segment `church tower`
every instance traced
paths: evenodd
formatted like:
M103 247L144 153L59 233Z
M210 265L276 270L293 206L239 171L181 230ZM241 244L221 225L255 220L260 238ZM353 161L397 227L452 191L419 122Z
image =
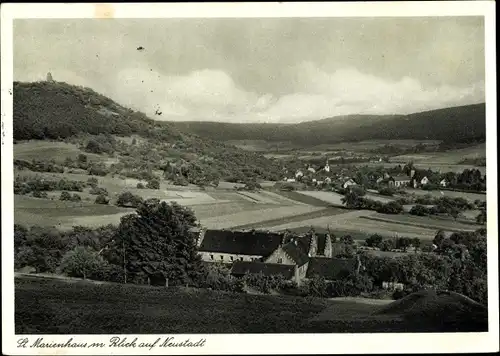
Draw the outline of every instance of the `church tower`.
M51 72L48 72L46 77L46 81L49 82L54 82Z
M326 162L324 169L326 172L330 172L330 170L329 161L327 157Z

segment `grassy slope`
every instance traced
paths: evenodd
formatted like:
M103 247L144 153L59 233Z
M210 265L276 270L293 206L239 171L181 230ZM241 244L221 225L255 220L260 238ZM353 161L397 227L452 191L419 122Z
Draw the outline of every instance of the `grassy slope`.
M439 321L439 312L426 318L425 299L420 298L417 305L422 313L418 316L408 312L411 306L390 308L392 304L384 306L355 302L281 296L237 294L192 289L103 284L93 284L86 282L72 282L25 277L16 279L15 310L16 333L57 334L123 334L154 333L158 334L177 333L285 333L304 332L308 333L377 332L458 331L481 330L485 328L484 308L476 307L472 309L467 304L453 299L455 309L461 307L460 319L454 318L453 310L447 310L446 320L454 321L445 323ZM440 302L434 298L432 312Z

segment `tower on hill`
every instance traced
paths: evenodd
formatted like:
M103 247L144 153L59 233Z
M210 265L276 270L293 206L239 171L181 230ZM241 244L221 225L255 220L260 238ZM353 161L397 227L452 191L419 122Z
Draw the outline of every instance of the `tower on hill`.
M54 82L51 72L48 72L46 77L46 81L49 82Z

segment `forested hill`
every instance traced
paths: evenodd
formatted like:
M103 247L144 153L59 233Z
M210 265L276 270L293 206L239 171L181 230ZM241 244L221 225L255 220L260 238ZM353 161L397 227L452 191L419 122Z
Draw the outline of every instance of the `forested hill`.
M234 140L251 140L284 141L305 144L318 145L318 144L379 139L405 139L440 140L451 143L460 142L484 141L486 128L485 104L479 104L447 108L405 115L351 115L295 124L249 124L202 122L177 122L172 124L180 130L194 133L203 137L215 138L227 141Z
M225 179L230 176L241 180L249 177L267 179L277 179L281 167L275 162L257 153L245 151L216 139L204 138L188 132L183 132L168 122L152 120L144 114L124 107L91 89L67 84L62 82L44 82L27 83L15 82L13 94L13 114L14 140L59 140L84 135L98 137L107 141L112 135L123 136L139 135L146 139L152 148L165 153L157 162L150 154L143 157L143 162L135 162L138 166L153 159L155 167L166 160L182 163L187 162L207 176L211 173Z
M14 82L13 99L13 113L14 139L18 140L35 139L53 139L64 138L83 133L95 135L100 134L113 134L127 136L133 134L154 136L160 134L166 137L175 138L183 137L178 130L168 123L154 121L142 113L123 107L112 100L88 88L75 86L62 82L49 82L44 81L28 83Z

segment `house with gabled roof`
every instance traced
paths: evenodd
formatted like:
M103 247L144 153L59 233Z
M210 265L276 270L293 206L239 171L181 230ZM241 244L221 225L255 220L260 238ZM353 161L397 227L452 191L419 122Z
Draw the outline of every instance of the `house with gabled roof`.
M231 263L238 260L243 261L261 261L271 255L282 243L284 234L253 230L247 231L215 230L206 230L200 237L201 241L199 244L199 253L204 261L214 262Z
M359 258L338 258L316 257L310 258L309 267L306 276L307 279L311 279L317 277L321 277L328 281L332 281L343 278L351 274L356 274L360 272L361 264Z
M238 277L242 277L247 274L262 274L265 276L279 275L283 276L287 280L293 280L299 283L298 272L297 266L293 265L289 265L274 263L268 263L253 261L237 261L232 264L231 270L231 275Z
M390 177L388 180L388 185L392 187L401 187L410 185L411 181L411 178L406 175L397 175Z

